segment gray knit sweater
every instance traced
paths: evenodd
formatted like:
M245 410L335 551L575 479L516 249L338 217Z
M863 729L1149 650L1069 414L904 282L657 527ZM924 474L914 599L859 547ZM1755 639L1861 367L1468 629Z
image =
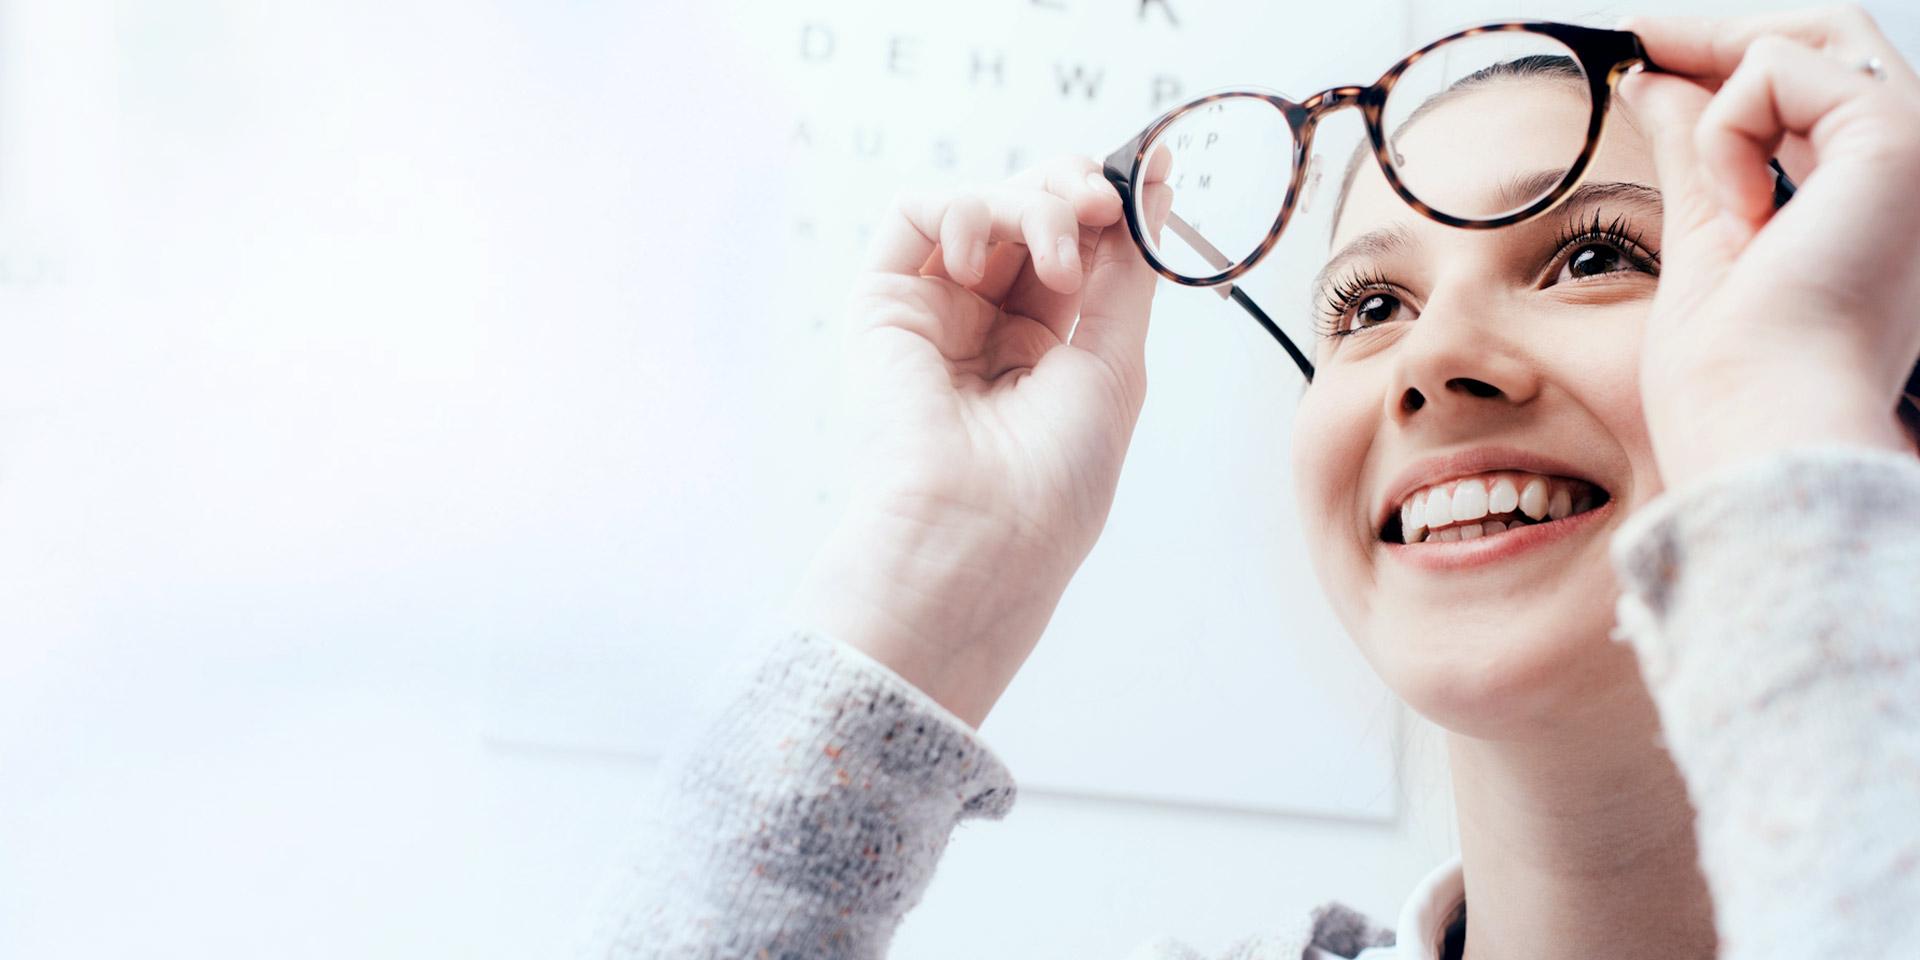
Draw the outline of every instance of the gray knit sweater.
M1920 459L1832 446L1742 465L1651 502L1624 522L1611 547L1623 589L1616 639L1633 644L1662 719L1664 739L1688 785L1725 960L1920 957ZM1015 781L971 728L896 675L849 647L805 628L773 640L663 767L645 847L614 888L588 950L592 957L690 960L883 957L899 921L918 902L958 821L1002 818L1015 800ZM1229 951L1228 958L1300 958L1310 945L1342 957L1391 942L1392 934L1353 910L1332 902ZM1153 958L1198 956L1176 943L1143 947Z

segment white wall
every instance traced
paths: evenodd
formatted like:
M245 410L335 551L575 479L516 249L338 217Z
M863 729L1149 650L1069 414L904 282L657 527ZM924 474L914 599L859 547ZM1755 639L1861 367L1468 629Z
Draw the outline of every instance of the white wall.
M662 98L661 63L696 62L703 43L768 33L765 6L699 19L673 5L358 3L311 9L230 0L167 4L0 1L0 957L516 957L561 955L625 837L651 764L576 734L609 712L657 710L577 680L652 629L647 545L607 534L667 521L672 493L648 482L671 449L638 444L673 397L633 391L652 342L631 315L673 316L721 293L766 310L753 286L683 289L664 278L709 267L707 251L738 241L743 272L780 249L753 217L786 183L717 191L706 219L667 222L649 171L678 162L692 185L713 159L768 145L712 107L752 93L752 76L706 76L722 90L662 110L654 141L602 119ZM898 957L1121 956L1142 938L1169 932L1209 950L1333 897L1391 921L1408 886L1454 848L1444 787L1430 780L1433 737L1400 735L1418 754L1397 812L1384 821L1031 791L1007 820L964 828L896 947ZM1375 40L1396 48L1464 21L1520 14L1609 20L1613 11L1578 4L1381 3L1405 35ZM747 512L682 545L685 566L723 579L758 516ZM1388 731L1416 729L1363 677L1334 689ZM780 346L710 341L712 372L768 362ZM1914 38L1912 14L1878 4L1892 32ZM608 185L598 207L568 202L580 182ZM1126 0L1061 0L1065 7L1134 9ZM528 659L522 641L545 637L555 657ZM779 585L739 584L747 601L763 602ZM767 545L786 564L806 543ZM1353 80L1386 64L1355 63Z

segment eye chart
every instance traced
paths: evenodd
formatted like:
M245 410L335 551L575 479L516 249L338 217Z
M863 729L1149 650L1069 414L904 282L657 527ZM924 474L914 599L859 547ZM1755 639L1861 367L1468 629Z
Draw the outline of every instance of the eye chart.
M645 568L648 582L623 596L624 615L500 639L490 729L500 741L650 754L682 715L687 679L738 653L775 607L842 506L846 438L835 401L845 292L876 220L895 190L992 181L1063 151L1102 157L1168 106L1214 87L1254 84L1295 93L1363 78L1391 61L1401 40L1400 10L1380 2L1319 22L1286 5L1165 0L994 0L980 4L910 5L849 1L736 5L694 30L686 56L722 61L723 86L663 89L658 148L731 135L739 148L691 158L657 155L655 167L699 197L665 197L659 221L693 225L675 260L698 281L664 347L683 362L652 369L655 402L678 411L642 427L663 455L652 483L676 499L640 522L646 537L621 562ZM1382 819L1393 815L1390 703L1326 610L1299 542L1286 445L1298 374L1263 332L1213 294L1161 285L1148 349L1152 387L1106 533L1071 586L1039 647L981 731L1029 790ZM1274 271L1297 287L1317 263Z

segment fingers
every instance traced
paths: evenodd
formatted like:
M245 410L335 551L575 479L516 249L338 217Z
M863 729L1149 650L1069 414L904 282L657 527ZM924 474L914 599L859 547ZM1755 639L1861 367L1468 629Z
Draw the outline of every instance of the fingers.
M1833 136L1833 119L1850 106L1863 116L1873 113L1871 100L1888 95L1881 83L1797 41L1774 36L1757 39L1700 117L1695 136L1698 157L1717 189L1721 208L1756 226L1772 216L1772 179L1765 165L1788 133L1809 136L1818 152L1822 140ZM1825 120L1827 129L1815 133Z
M1054 333L1058 341L1066 342L1079 311L1082 293L1085 289L1062 293L1040 281L1029 263L1015 278L1001 303L1008 312L1032 318ZM1084 227L1080 232L1078 253L1083 263L1091 264L1091 256L1102 230Z
M1738 254L1751 230L1746 228L1730 229L1721 214L1719 194L1697 158L1695 133L1714 94L1695 81L1678 76L1640 72L1625 77L1618 88L1642 121L1651 145L1662 198L1662 231L1661 256L1664 264L1662 290L1670 297L1685 296L1686 292L1673 289L1675 282L1711 286Z
M1081 225L1104 226L1121 218L1119 196L1086 158L1066 158L1026 171L1002 184L963 194L906 194L897 199L877 234L870 264L875 271L915 276L943 275L967 286L989 280L991 245L998 243L1024 244L1038 278L1050 288L1069 294L1078 289L1083 275L1079 251Z
M1629 17L1619 25L1639 36L1652 61L1664 70L1701 78L1723 79L1734 73L1749 47L1764 36L1780 36L1829 53L1845 62L1868 56L1880 57L1888 73L1888 80L1911 87L1920 84L1913 71L1888 42L1870 15L1856 4L1841 4L1833 6L1738 17Z
M1696 227L1717 213L1717 197L1699 181L1693 138L1700 119L1713 95L1693 80L1671 75L1637 72L1622 79L1617 91L1643 122L1650 143L1662 196L1662 219L1667 229Z
M998 308L952 283L932 283L921 277L910 277L892 273L877 272L863 277L852 295L848 345L869 340L868 333L889 328L905 331L933 345L941 356L952 360L977 355L999 317Z
M1125 228L1109 228L1101 232L1092 252L1088 284L1078 320L1070 332L1069 342L1102 358L1113 369L1129 377L1144 377L1148 320L1157 276L1138 252Z
M924 193L904 194L897 198L876 236L870 267L877 272L920 277L937 250L942 254L938 264L958 283L976 282L984 276L988 243L1009 241L1025 243L1045 282L1066 290L1078 289L1080 270L1077 256L1069 257L1078 227L1071 207L1064 200L1041 189L998 187L966 195Z
M982 199L972 196L964 196L952 201L941 221L939 231L939 263L947 277L965 285L979 282L986 274L987 243L992 231L992 211Z
M1090 226L1103 227L1119 221L1122 212L1119 195L1092 160L1084 157L1065 157L1025 172L1015 178L1017 182L1029 182L1037 176L1040 181L1039 186L1069 202L1073 207L1077 221Z
M986 277L972 288L975 293L988 301L1007 305L1010 292L1018 281L1032 277L1031 263L1024 246L1013 244L994 245L989 255L989 262Z

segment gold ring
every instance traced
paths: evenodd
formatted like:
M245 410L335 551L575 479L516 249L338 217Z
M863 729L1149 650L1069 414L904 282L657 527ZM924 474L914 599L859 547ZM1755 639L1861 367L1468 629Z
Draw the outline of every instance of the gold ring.
M1857 63L1857 68L1873 80L1882 81L1886 80L1886 73L1882 60L1876 56L1868 56Z

